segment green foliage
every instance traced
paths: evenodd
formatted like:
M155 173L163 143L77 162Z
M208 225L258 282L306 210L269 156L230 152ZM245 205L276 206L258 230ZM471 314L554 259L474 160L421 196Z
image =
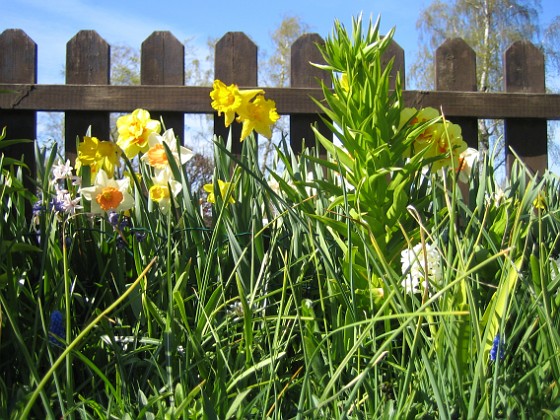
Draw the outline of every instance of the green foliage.
M392 35L380 36L377 23L364 28L358 18L351 35L338 23L322 51L334 80L334 90L324 87L325 100L320 102L338 141L332 144L317 134L328 153L326 157L311 149L295 156L283 138L271 167L263 173L254 136L245 139L240 157L231 153L231 139L214 139L213 205L194 188L186 167L175 162L168 144L165 150L174 179L182 185L167 214L146 195L155 182L153 170L135 162L126 162L128 172L142 171L130 185L136 203L128 213L91 215L84 199L73 212L56 206L61 188L74 197L80 192L69 173L55 179L53 173L61 170L56 154L37 150L37 199L23 193L24 167L3 157L1 168L2 201L0 279L0 418L424 418L554 417L560 415L558 385L560 372L559 219L558 178L548 172L537 180L517 161L505 189L497 187L491 155L474 164L467 183L460 180L457 166L430 171L447 156L429 156L415 148L416 141L441 121L403 122L399 80L390 92L390 65L382 68L380 58ZM90 167L82 167L82 186L90 185ZM218 180L229 183L222 192Z

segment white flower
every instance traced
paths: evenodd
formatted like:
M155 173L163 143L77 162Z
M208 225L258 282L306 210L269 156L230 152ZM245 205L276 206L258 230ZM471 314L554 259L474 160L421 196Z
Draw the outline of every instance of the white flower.
M78 195L76 198L72 198L70 194L71 193L67 193L62 196L61 202L65 212L71 214L75 214L76 210L84 208L80 205L81 198Z
M68 160L64 163L59 159L56 164L52 166L52 170L53 182L66 179L67 177L71 177L73 168L70 164L70 160Z
M436 284L441 282L443 275L440 256L435 246L429 244L425 244L425 255L421 242L410 249L406 249L401 252L401 266L402 272L405 277L401 283L406 292L411 294L418 293L422 291L419 286L423 283L423 288L429 288L429 280Z
M142 161L155 168L162 169L169 166L169 164L166 151L163 143L166 143L174 158L178 165L182 165L192 158L194 154L190 149L180 146L177 150L177 141L173 129L168 129L161 135L155 132L153 132L149 135L148 140L149 149L141 158Z
M130 179L126 178L120 180L110 179L104 170L100 169L97 175L93 186L80 189L82 196L91 202L91 213L100 213L107 212L111 210L118 212L130 209L134 204L134 199L128 191Z
M468 148L459 155L459 161L458 176L460 181L464 183L468 183L471 175L472 170L475 165L478 161L480 155L478 150L473 148Z
M498 188L495 192L489 193L485 193L485 202L487 206L494 206L499 207L502 203L506 201L506 195L505 193L502 189Z
M149 199L153 202L157 202L162 213L167 214L171 207L171 197L175 197L182 191L182 184L174 179L173 178L171 170L168 166L162 169L157 170L153 178L153 184L150 188L149 193Z

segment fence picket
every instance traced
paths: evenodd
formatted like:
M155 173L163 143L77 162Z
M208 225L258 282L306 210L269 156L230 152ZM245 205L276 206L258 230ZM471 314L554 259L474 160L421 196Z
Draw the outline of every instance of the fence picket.
M24 31L17 29L7 29L0 34L0 83L37 83L37 47L35 43ZM7 139L35 139L37 130L36 111L0 109L0 132L6 126ZM29 156L25 160L33 174L35 171L34 148L32 143L12 145L4 151L7 155L19 158ZM25 91L20 94L20 100L26 96L29 91Z
M401 86L404 91L406 82L405 59L405 55L404 51L400 45L393 39L392 39L383 54L381 58L381 64L383 68L388 64L391 59L393 59L393 65L390 74L389 73L390 80L389 84L391 89L394 89L396 80L397 74L399 74Z
M165 31L156 31L149 36L142 44L141 53L141 85L176 85L180 86L184 85L184 46L171 32ZM184 114L177 112L161 112L160 110L150 109L151 117L158 120L162 118L167 129L173 128L176 135L179 135L182 140L184 137Z
M538 172L542 174L547 167L547 121L543 119L533 118L529 119L506 119L504 123L504 135L505 139L508 175L515 157L510 148L516 153L533 172ZM512 44L505 52L504 69L505 91L510 92L538 93L545 92L545 78L544 55L539 49L529 42L525 41L519 41Z
M311 63L322 64L326 64L316 45L324 44L322 39L318 34L304 34L295 41L291 48L290 87L295 88L317 87L321 79L327 86L331 86L331 81L326 72L312 65ZM319 131L326 137L332 139L332 134L326 125L320 118L318 114L299 114L290 116L290 141L292 149L297 153L302 151L302 142L308 147L316 147L314 134L311 128L311 124L316 124Z
M234 83L241 87L254 87L258 85L257 80L257 46L242 32L228 32L218 41L215 47L215 69L214 73L215 79L218 79L228 85ZM241 145L239 140L241 132L241 125L235 121L231 126L232 130L232 152L236 154L241 154ZM225 127L223 115L219 118L216 112L214 116L214 133L227 139L229 134L229 128Z
M67 44L66 69L66 84L89 85L108 85L110 81L110 48L108 43L93 30L81 30ZM74 161L76 157L76 138L84 136L91 125L91 135L105 141L110 138L110 129L109 112L99 111L89 111L65 111L65 147L66 157Z
M462 38L447 39L436 51L435 81L437 90L450 91L477 91L476 66L476 56L474 51ZM474 148L478 148L478 122L476 118L466 117L459 117L445 114L445 109L443 109L445 117L455 123L461 126L463 137L469 146Z

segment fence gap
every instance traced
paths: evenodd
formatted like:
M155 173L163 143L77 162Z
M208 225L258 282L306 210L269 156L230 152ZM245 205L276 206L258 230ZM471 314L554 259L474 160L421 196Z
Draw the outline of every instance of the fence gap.
M25 32L19 29L7 29L0 34L0 83L12 83L33 84L37 83L37 45ZM0 109L0 132L5 126L8 139L28 139L35 140L37 133L37 120L36 111L25 111ZM8 156L18 159L25 157L25 162L30 169L30 174L35 174L34 143L24 143L11 146L2 151ZM21 91L22 100L27 93Z
M184 85L184 46L170 31L155 31L142 43L141 52L141 85L176 85L180 86ZM184 143L184 114L177 112L162 112L150 109L151 118L158 119L162 118L167 129L173 128L175 135L179 135Z
M108 85L110 81L110 45L93 30L81 30L67 44L66 67L66 84L87 85ZM77 154L76 143L76 137L80 138L86 134L87 130L91 125L91 135L102 140L110 140L110 123L108 111L66 111L65 116L65 147L66 157L74 162ZM107 103L107 109L110 109L110 103ZM96 98L100 101L105 98Z
M512 165L515 159L511 149L517 154L532 172L543 174L548 165L547 158L547 121L543 119L531 118L519 118L515 119L504 119L504 131L506 151L507 176L510 175ZM504 62L504 79L506 92L527 93L545 93L545 79L544 56L540 50L528 41L517 41L506 50Z
M453 38L445 41L436 51L435 82L436 90L449 91L477 91L476 65L476 55L473 49L461 38ZM445 109L443 110L445 117L455 123L461 126L463 138L467 142L468 146L473 148L478 149L478 122L477 118L469 117L459 117L445 114Z
M257 46L242 32L228 32L218 41L215 47L215 78L220 80L227 85L231 84L235 84L241 87L254 87L258 86L257 79ZM214 117L214 133L218 136L222 136L225 140L228 138L231 127L232 138L232 153L241 155L241 144L239 140L241 133L241 124L236 122L232 123L230 127L225 127L223 114L220 118L215 112Z

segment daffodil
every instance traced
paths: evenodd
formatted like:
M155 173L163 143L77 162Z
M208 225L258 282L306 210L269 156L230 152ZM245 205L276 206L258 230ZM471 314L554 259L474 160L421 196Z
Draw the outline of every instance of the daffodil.
M472 170L478 160L479 156L479 150L469 147L459 155L459 165L457 169L458 173L458 177L460 181L466 183L469 181Z
M182 188L181 183L173 179L172 173L169 167L159 170L157 170L155 175L152 179L154 183L149 190L149 199L158 204L160 210L163 214L167 214L171 207L171 197L176 197L181 192Z
M444 121L444 122L436 124L434 135L434 141L429 149L429 152L424 156L429 157L434 157L438 156L442 157L433 163L432 168L434 171L446 166L451 166L458 169L460 162L459 156L468 148L467 144L462 137L461 127L448 121Z
M225 120L225 126L227 127L235 120L235 114L244 102L245 103L249 101L258 94L262 94L265 92L261 89L255 89L239 90L238 86L234 84L228 86L220 80L215 80L213 84L213 89L210 94L212 100L211 104L212 108L218 111L218 117L224 112Z
M134 199L128 191L129 187L130 178L125 178L121 180L117 180L109 178L106 172L101 168L98 172L93 186L80 189L81 195L87 200L91 201L91 213L102 213L112 211L118 212L130 209L134 203Z
M218 184L219 194L224 200L232 183L226 182L222 180L218 179L217 182ZM214 184L210 183L203 186L203 188L208 194L207 201L210 203L216 203ZM231 194L228 197L227 202L232 204L235 203L235 200Z
M435 108L427 107L418 111L413 108L406 108L401 111L399 127L401 128L408 124L414 126L430 122L433 122L415 137L412 147L414 154L422 153L425 158L441 157L442 158L434 162L432 168L434 171L446 166L453 164L455 168L459 167L459 155L467 149L467 143L462 139L461 127L446 120L438 121L440 117L439 113Z
M119 163L122 151L115 143L108 141L101 141L95 137L84 136L83 141L78 144L78 156L76 162L76 168L77 172L82 166L89 166L92 175L95 175L99 169L104 169L109 177L113 177L115 168Z
M181 165L185 163L193 157L193 152L188 148L181 146L177 147L177 141L173 129L168 129L161 135L157 133L151 133L148 139L148 143L149 147L146 153L142 156L141 160L151 166L157 169L162 169L170 166L169 165L167 154L165 150L164 143L168 146L174 158L178 165Z
M119 117L117 121L118 137L117 143L124 151L128 158L132 158L141 152L145 152L148 148L148 141L149 135L153 132L159 133L161 129L161 125L159 121L151 119L148 111L141 109L137 109L130 114Z
M241 137L241 142L254 130L260 134L270 139L272 135L271 127L279 118L276 108L275 102L273 100L265 99L263 95L257 95L253 101L246 102L238 111L239 116L237 120L243 123Z
M100 141L98 147L98 155L101 169L104 169L109 175L111 177L113 176L115 169L119 164L122 152L121 148L116 144L112 142L108 141Z

